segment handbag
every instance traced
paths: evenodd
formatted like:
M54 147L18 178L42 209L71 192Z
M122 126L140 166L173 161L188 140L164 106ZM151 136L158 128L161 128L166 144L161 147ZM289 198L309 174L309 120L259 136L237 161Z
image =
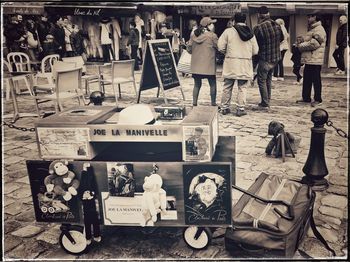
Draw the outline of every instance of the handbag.
M188 53L187 50L184 49L182 52L181 56L179 60L177 68L179 72L186 73L186 74L190 74L191 72L191 54Z
M261 173L252 185L247 191L234 186L231 187L244 193L233 207L232 228L227 228L225 235L225 248L231 252L236 252L239 257L293 257L310 226L314 234L331 253L335 256L334 250L330 248L326 241L319 232L316 227L313 218L313 210L316 194L309 186L298 181ZM305 252L299 250L300 255Z

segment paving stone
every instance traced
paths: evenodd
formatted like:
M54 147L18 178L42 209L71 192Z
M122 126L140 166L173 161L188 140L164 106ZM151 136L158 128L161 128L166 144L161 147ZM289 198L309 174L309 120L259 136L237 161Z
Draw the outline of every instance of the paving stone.
M330 184L342 186L347 186L348 184L348 177L346 176L342 176L339 174L333 174L335 175L331 175L329 180Z
M20 188L21 186L16 183L12 183L10 184L6 184L4 187L4 194L6 195L11 193L16 190Z
M14 198L22 200L22 199L26 199L31 196L31 192L30 188L26 187L23 186L23 187L11 193L11 196Z
M219 250L219 248L211 245L206 248L206 249L195 252L194 255L195 257L203 259L209 258L213 258L218 254Z
M20 156L10 156L12 157L5 158L4 161L5 165L9 165L16 164L22 162L26 161L24 160L26 159Z
M8 234L8 235L5 236L4 241L4 251L5 253L13 249L18 246L23 242L21 238L13 236Z
M6 154L9 155L20 155L29 150L31 149L24 147L20 147L18 148L14 148L6 151Z
M338 218L336 218L331 216L320 214L314 217L321 220L322 220L322 221L330 224L334 224L335 225L340 226L341 222L342 221Z
M30 184L29 177L30 176L25 176L21 178L16 180L17 183L23 183L29 185Z
M332 195L328 195L324 197L323 197L321 201L322 204L325 205L338 208L340 209L344 209L347 206L348 202L347 198L343 196Z
M193 254L193 250L187 246L183 239L180 239L179 241L172 246L169 252L173 255L178 256L184 258L189 258Z
M327 190L328 193L334 193L340 195L347 196L348 194L348 187L344 186L330 186Z
M335 208L326 206L322 206L318 209L322 214L326 215L341 219L343 218L343 212L344 214L343 210L342 210Z
M22 212L16 216L16 220L24 222L31 222L35 221L35 217L34 208L33 208L26 211Z
M337 232L336 232L333 230L327 229L323 227L319 227L318 229L321 234L325 239L325 240L329 242L334 243L338 241L338 237Z
M26 238L34 236L38 234L43 231L43 228L37 226L29 225L24 227L23 227L11 233L13 236L24 237Z
M46 231L45 231L35 238L38 240L40 240L54 245L58 244L60 234L61 234L60 226L56 226L52 228Z
M14 249L4 255L8 259L33 259L37 258L40 254L46 251L50 248L50 246L44 242L37 241L34 239L30 239L27 241L23 241L23 244L18 246Z
M14 216L20 213L26 209L29 209L27 208L23 205L18 203L19 202L14 202L16 203L13 203L5 207L7 208L4 209L4 213Z
M5 196L4 199L4 207L5 207L15 202L17 200L14 200L14 199L7 196Z
M13 220L9 220L4 223L4 233L7 234L10 232L14 231L15 230L22 224L17 221Z
M349 160L348 158L341 158L339 163L339 167L344 169L347 168Z
M27 176L27 170L25 164L26 163L21 163L14 165L10 165L6 167L5 168L7 172L6 171L6 175L7 175L13 178L20 178L26 176Z

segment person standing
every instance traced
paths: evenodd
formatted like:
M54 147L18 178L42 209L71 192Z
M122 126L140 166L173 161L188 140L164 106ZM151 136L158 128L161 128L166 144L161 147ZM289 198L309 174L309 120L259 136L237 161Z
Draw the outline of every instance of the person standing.
M127 46L130 46L131 50L131 58L135 60L134 69L134 70L138 71L139 69L138 55L137 54L139 43L139 33L137 29L136 28L136 23L133 21L131 21L130 24L130 29L129 36L127 44Z
M296 75L297 79L297 82L295 83L299 84L301 81L302 77L300 73L301 66L303 66L303 64L301 62L301 53L298 48L298 44L302 43L304 40L302 36L298 36L297 39L296 43L292 45L291 51L292 55L291 59L293 62L293 70L292 72Z
M333 51L333 56L336 62L337 66L337 68L335 74L340 75L345 75L344 51L346 49L348 42L348 37L347 35L348 31L347 18L345 15L341 15L339 19L340 26L339 27L336 36L336 45L334 53Z
M8 48L10 52L23 52L23 48L22 48L25 44L27 40L27 35L24 30L23 31L21 27L19 24L17 19L17 15L13 15L10 19L10 23L4 28L4 35L6 38L6 43Z
M327 36L324 28L323 27L319 16L315 14L311 14L307 16L308 20L309 30L304 38L304 42L297 45L301 53L301 61L305 64L303 76L302 99L297 101L297 103L311 103L311 95L312 85L314 88L314 100L311 104L311 106L316 106L322 104L322 93L321 70L324 61L325 49Z
M79 26L75 24L76 25L72 25L72 29L73 31L70 35L70 41L73 53L73 56L82 56L85 62L87 59L86 52L84 44L84 39L82 30L79 30Z
M195 30L188 43L187 47L187 51L192 54L191 65L191 72L194 79L193 100L193 106L197 106L198 98L201 86L202 86L202 79L207 78L210 86L211 105L216 107L216 94L217 90L216 83L216 54L218 39L217 35L213 32L214 30L214 24L216 20L209 17L205 17L201 19L199 28Z
M40 20L37 24L37 31L39 39L40 44L43 45L43 43L46 39L46 37L49 33L51 28L51 24L48 21L48 19L47 14L43 14L42 16L41 14Z
M258 54L259 58L257 71L257 75L259 90L261 97L261 103L259 103L259 108L269 108L270 104L271 94L271 83L273 70L276 65L281 58L280 44L283 39L283 34L280 26L274 21L270 18L269 9L265 6L261 6L258 11L258 24L253 30L259 46L259 52Z
M143 37L145 33L145 26L144 22L141 18L141 16L140 14L136 14L134 18L136 26L136 28L138 31L139 37L138 54L140 58L139 61L140 64L143 64L143 54L142 50L143 46Z
M283 62L285 54L289 49L289 35L285 26L285 24L284 20L279 18L280 19L276 19L276 23L280 25L283 35L283 40L280 44L281 55L281 59L278 62L274 69L274 76L272 80L277 80L284 81L284 69Z
M64 57L65 57L66 49L65 35L65 31L63 28L63 22L62 18L59 18L51 29L50 34L51 35L54 37L54 43L56 47L57 48L55 53L59 54L61 58Z
M220 37L218 41L218 50L226 55L225 56L222 75L224 79L224 84L221 102L220 113L224 114L224 115L230 112L230 105L233 87L236 79L238 83L238 89L237 98L238 106L236 116L242 116L247 114L245 110L246 100L246 86L249 80L253 80L253 68L252 57L258 54L259 47L256 39L250 28L245 24L246 20L246 15L242 13L235 13L233 20L233 26L226 29Z

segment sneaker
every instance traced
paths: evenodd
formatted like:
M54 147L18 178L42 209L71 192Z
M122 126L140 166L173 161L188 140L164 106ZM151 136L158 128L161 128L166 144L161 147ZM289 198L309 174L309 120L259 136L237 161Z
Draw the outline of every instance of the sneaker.
M312 107L314 107L322 105L322 102L317 101L313 101L311 104Z
M95 242L99 243L99 241L100 243L102 239L100 235L99 237L95 237L93 238Z
M278 79L278 78L273 76L272 79L272 81L277 81Z
M284 77L278 77L277 80L280 81L284 81Z
M312 101L304 101L302 98L301 100L297 100L296 103L302 103L307 104L305 103L309 103Z
M224 109L220 109L219 112L220 114L225 115L229 113L230 113L230 109L228 108Z
M236 113L236 116L239 117L246 115L247 115L247 112L245 110L239 109L238 109Z
M86 242L87 245L90 245L92 243L91 239L87 239Z
M339 70L334 74L339 75L345 75L345 71Z
M269 105L263 103L259 103L258 106L264 108L269 108Z

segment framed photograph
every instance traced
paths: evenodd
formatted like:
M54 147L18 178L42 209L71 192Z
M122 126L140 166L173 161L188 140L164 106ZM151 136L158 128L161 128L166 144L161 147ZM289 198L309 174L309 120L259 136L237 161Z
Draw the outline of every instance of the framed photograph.
M185 221L187 225L231 225L231 164L227 163L213 164L185 164L183 167L184 193L185 217Z
M183 126L183 161L198 161L203 162L212 160L211 159L212 145L210 139L210 126Z
M125 163L121 163L109 162L107 163L108 183L108 189L110 196L130 197L134 197L135 189L136 185L135 184L134 169L133 164Z

